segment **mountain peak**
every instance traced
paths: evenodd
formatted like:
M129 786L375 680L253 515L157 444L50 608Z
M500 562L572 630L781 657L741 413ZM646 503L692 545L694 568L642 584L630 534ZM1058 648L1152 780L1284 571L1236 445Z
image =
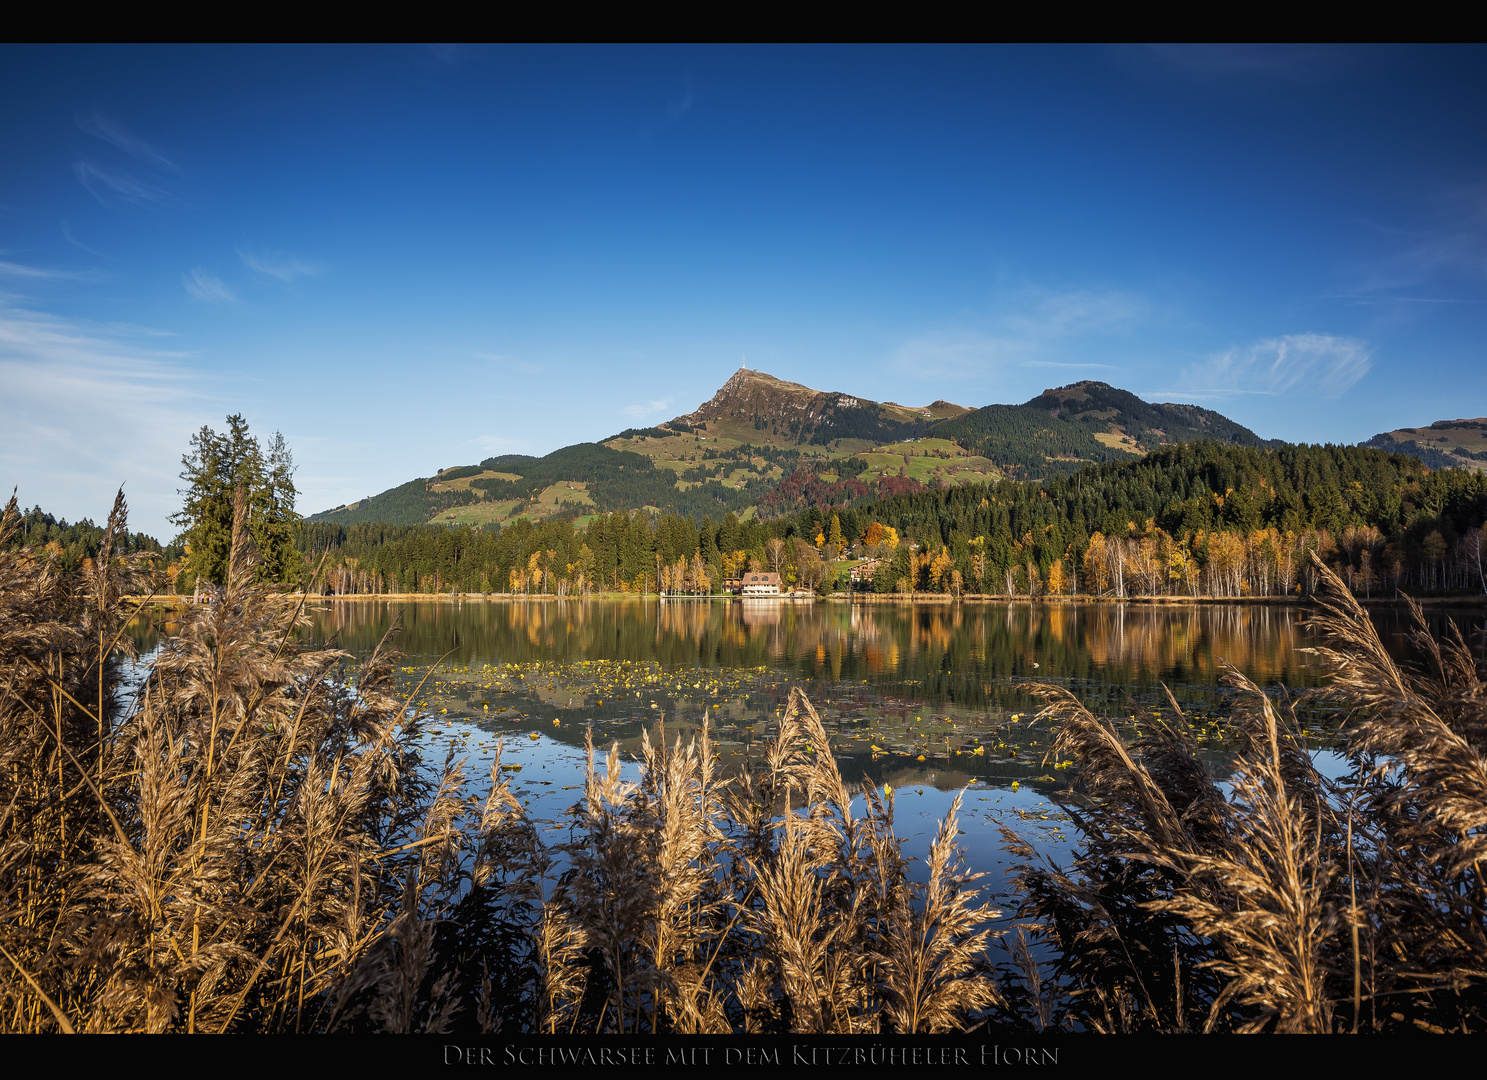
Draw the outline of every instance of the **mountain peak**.
M693 412L679 416L671 422L694 426L710 424L710 430L731 427L734 435L745 441L828 444L842 438L879 442L914 436L924 424L968 412L962 407L940 400L927 407L912 408L874 401L843 392L824 392L756 370L740 367L713 396Z
M740 367L709 400L692 412L675 418L674 422L697 425L712 421L778 424L783 420L798 420L802 412L811 417L818 415L825 402L816 400L846 396L824 394L802 384L786 381L761 371Z

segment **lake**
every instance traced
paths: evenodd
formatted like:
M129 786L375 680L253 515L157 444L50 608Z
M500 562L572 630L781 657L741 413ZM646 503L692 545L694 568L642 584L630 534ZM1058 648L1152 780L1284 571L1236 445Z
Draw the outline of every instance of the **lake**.
M910 853L921 857L956 793L963 792L962 837L971 864L998 879L1006 861L995 826L1008 825L1056 860L1078 839L1058 801L1074 771L1050 755L1051 732L1032 719L1039 706L1027 690L1034 682L1062 686L1136 734L1139 708L1170 717L1164 684L1196 725L1206 762L1219 779L1227 777L1236 741L1225 721L1235 694L1221 682L1226 660L1267 690L1303 691L1320 685L1324 673L1301 608L1275 605L1017 604L937 604L638 599L626 600L315 601L304 637L365 658L396 623L401 682L427 717L431 760L462 756L476 778L488 775L498 740L528 811L555 834L564 831L563 811L580 796L588 730L601 751L616 743L628 761L639 747L642 730L662 724L669 738L695 736L706 717L724 767L748 756L769 736L793 685L803 688L833 734L833 749L845 779L891 786L897 794L897 825ZM1299 709L1323 771L1335 772L1341 760L1327 750L1339 719L1318 705ZM1371 610L1390 652L1407 658L1408 612L1393 605ZM1453 618L1465 631L1483 625L1487 608L1456 608L1428 614L1437 633ZM136 627L136 645L147 652L171 626L166 619Z

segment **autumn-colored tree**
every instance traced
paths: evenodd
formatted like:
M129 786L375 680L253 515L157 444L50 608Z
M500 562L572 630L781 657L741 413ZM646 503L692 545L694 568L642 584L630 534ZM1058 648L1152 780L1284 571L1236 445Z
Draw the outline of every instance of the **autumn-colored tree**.
M771 571L778 574L782 572L783 563L786 546L783 539L776 537L770 537L765 544L765 548Z
M953 561L947 548L942 546L940 552L932 558L928 568L929 581L932 588L939 591L947 591L950 586L949 574L953 567Z
M1084 560L1084 565L1087 587L1094 595L1102 595L1110 590L1110 573L1106 555L1107 542L1105 536L1097 530L1090 538Z

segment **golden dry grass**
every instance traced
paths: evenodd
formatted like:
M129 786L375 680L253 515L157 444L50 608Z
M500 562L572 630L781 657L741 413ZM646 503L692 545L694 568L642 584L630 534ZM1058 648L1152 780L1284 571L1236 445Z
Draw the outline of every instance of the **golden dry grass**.
M354 670L340 651L296 644L303 602L261 584L240 500L228 582L191 610L128 695L121 680L128 619L156 573L146 558L113 554L127 509L118 498L101 554L84 573L63 576L55 553L14 546L15 500L0 518L0 1029L8 1032L937 1033L989 1022L1035 1029L1168 1032L1480 1030L1487 984L1487 901L1481 869L1487 830L1487 683L1465 640L1433 641L1417 614L1421 671L1395 665L1352 595L1319 565L1327 587L1315 624L1335 673L1327 692L1346 712L1350 775L1334 783L1317 772L1290 706L1232 671L1246 743L1227 791L1212 779L1175 700L1169 722L1147 715L1133 744L1061 689L1042 689L1059 730L1054 756L1080 761L1082 849L1067 869L1041 863L1017 836L1020 930L1004 938L956 846L958 801L932 841L923 882L912 879L895 830L893 794L842 777L820 716L797 689L761 757L726 778L717 769L709 733L669 742L661 728L643 744L638 778L625 780L617 748L591 751L586 784L561 844L546 846L496 761L479 797L460 760L424 761L417 717L393 692L389 643ZM1004 940L1000 971L989 952Z
M89 574L64 580L51 553L12 546L14 500L0 521L0 1013L0 1030L15 1032L545 1032L939 1032L961 1027L998 999L986 958L990 913L960 862L953 812L933 847L927 884L911 883L892 826L893 804L870 789L860 815L830 752L828 732L797 690L764 760L726 781L715 772L710 738L668 743L662 730L645 742L639 783L622 781L618 751L596 752L565 843L547 848L495 763L484 800L476 799L459 760L434 769L419 756L418 718L391 691L392 652L384 646L353 672L342 652L295 644L302 602L255 582L255 557L240 498L228 582L182 620L130 697L118 692L129 605L121 597L149 590L150 565L103 550ZM110 542L125 530L122 495L110 521Z
M1318 773L1291 707L1231 670L1242 703L1235 714L1248 738L1227 794L1210 777L1175 699L1171 723L1143 715L1141 727L1154 733L1126 747L1115 730L1062 691L1045 687L1046 714L1061 724L1055 754L1080 758L1085 799L1075 814L1086 841L1068 870L1037 863L1030 848L1009 836L1022 855L1020 912L1056 952L1045 964L1023 957L1004 989L1016 1001L1042 1003L1042 1024L1101 1031L1339 1032L1411 1030L1473 1032L1487 1024L1487 923L1482 862L1487 835L1487 694L1480 665L1460 636L1436 642L1415 607L1415 643L1428 662L1417 672L1394 663L1366 614L1342 583L1318 562L1325 587L1313 624L1334 674L1324 693L1345 710L1349 775L1335 783Z

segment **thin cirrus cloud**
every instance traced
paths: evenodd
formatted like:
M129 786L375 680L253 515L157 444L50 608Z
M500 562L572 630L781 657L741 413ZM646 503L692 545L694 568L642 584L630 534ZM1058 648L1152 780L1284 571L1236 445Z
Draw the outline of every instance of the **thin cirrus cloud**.
M60 226L63 237L69 244L92 255L103 258L114 258L100 252L78 239L73 232L70 224L67 220L63 220Z
M1352 299L1451 302L1480 302L1476 296L1461 297L1462 285L1476 289L1487 275L1487 183L1481 182L1448 191L1435 199L1429 224L1409 229L1378 228L1383 254L1357 262L1347 269L1353 280L1353 292L1342 294ZM1438 294L1425 297L1388 295L1404 289L1413 291L1425 289Z
M169 202L172 194L163 186L146 181L124 170L103 165L91 160L82 160L74 165L75 174L82 185L104 206L112 206L122 203L139 206Z
M91 281L98 279L98 275L91 272L66 271L32 266L0 260L0 275L15 278L37 280Z
M103 205L109 207L125 204L139 207L169 203L174 200L174 187L182 171L174 162L149 143L135 135L122 125L96 112L85 115L80 114L75 118L79 129L128 159L128 167L86 156L74 163L74 173L81 184Z
M538 363L517 358L506 354L477 352L470 354L487 367L514 374L533 375L541 375L545 370L544 366Z
M1117 54L1132 68L1154 70L1202 81L1242 79L1296 83L1322 81L1350 59L1348 50L1322 45L1287 45L1228 43L1162 43L1117 47Z
M1071 290L1059 292L1028 289L1013 295L1011 302L1014 310L1001 318L1007 329L1026 339L1045 339L1094 333L1101 334L1121 333L1149 320L1152 316L1151 305L1139 295L1118 290L1104 289Z
M530 448L525 441L502 436L490 435L478 435L469 440L469 444L488 457L523 452Z
M289 253L271 252L254 252L240 247L237 252L244 265L257 274L287 283L303 277L317 277L323 272L323 268L317 264Z
M1072 370L1114 370L1110 364L1068 360L1055 349L1057 343L1085 337L1122 335L1152 319L1152 306L1138 295L1117 290L1097 289L1058 291L1021 288L1003 300L990 331L936 330L903 341L893 354L894 367L922 378L951 379L984 377L1009 368L1062 368Z
M90 114L76 116L77 126L84 132L113 146L135 160L168 172L179 173L178 167L156 148L144 140L136 136L122 125L95 111Z
M1271 338L1219 353L1184 372L1184 390L1195 396L1282 395L1309 397L1338 397L1367 375L1372 363L1372 350L1363 340L1321 333L1300 333Z
M142 328L91 326L23 306L0 293L0 386L0 428L8 437L0 441L0 482L21 483L17 498L69 519L105 516L114 491L125 481L131 506L131 527L162 538L173 534L167 516L176 509L174 465L199 419L206 396L178 354L157 348L158 334Z
M637 403L626 406L622 409L623 413L632 418L641 418L662 413L671 405L672 399L668 398L656 399L643 403Z
M1026 342L970 332L938 331L914 337L898 346L893 355L893 366L901 371L922 378L957 379L984 376L1004 367L1025 363L1030 357L1030 346Z
M200 302L235 302L237 298L234 292L217 277L202 268L198 267L182 277L183 286L189 295Z
M666 115L669 122L675 123L684 117L692 108L694 104L694 96L688 88L684 91L678 100L668 100L666 106Z

